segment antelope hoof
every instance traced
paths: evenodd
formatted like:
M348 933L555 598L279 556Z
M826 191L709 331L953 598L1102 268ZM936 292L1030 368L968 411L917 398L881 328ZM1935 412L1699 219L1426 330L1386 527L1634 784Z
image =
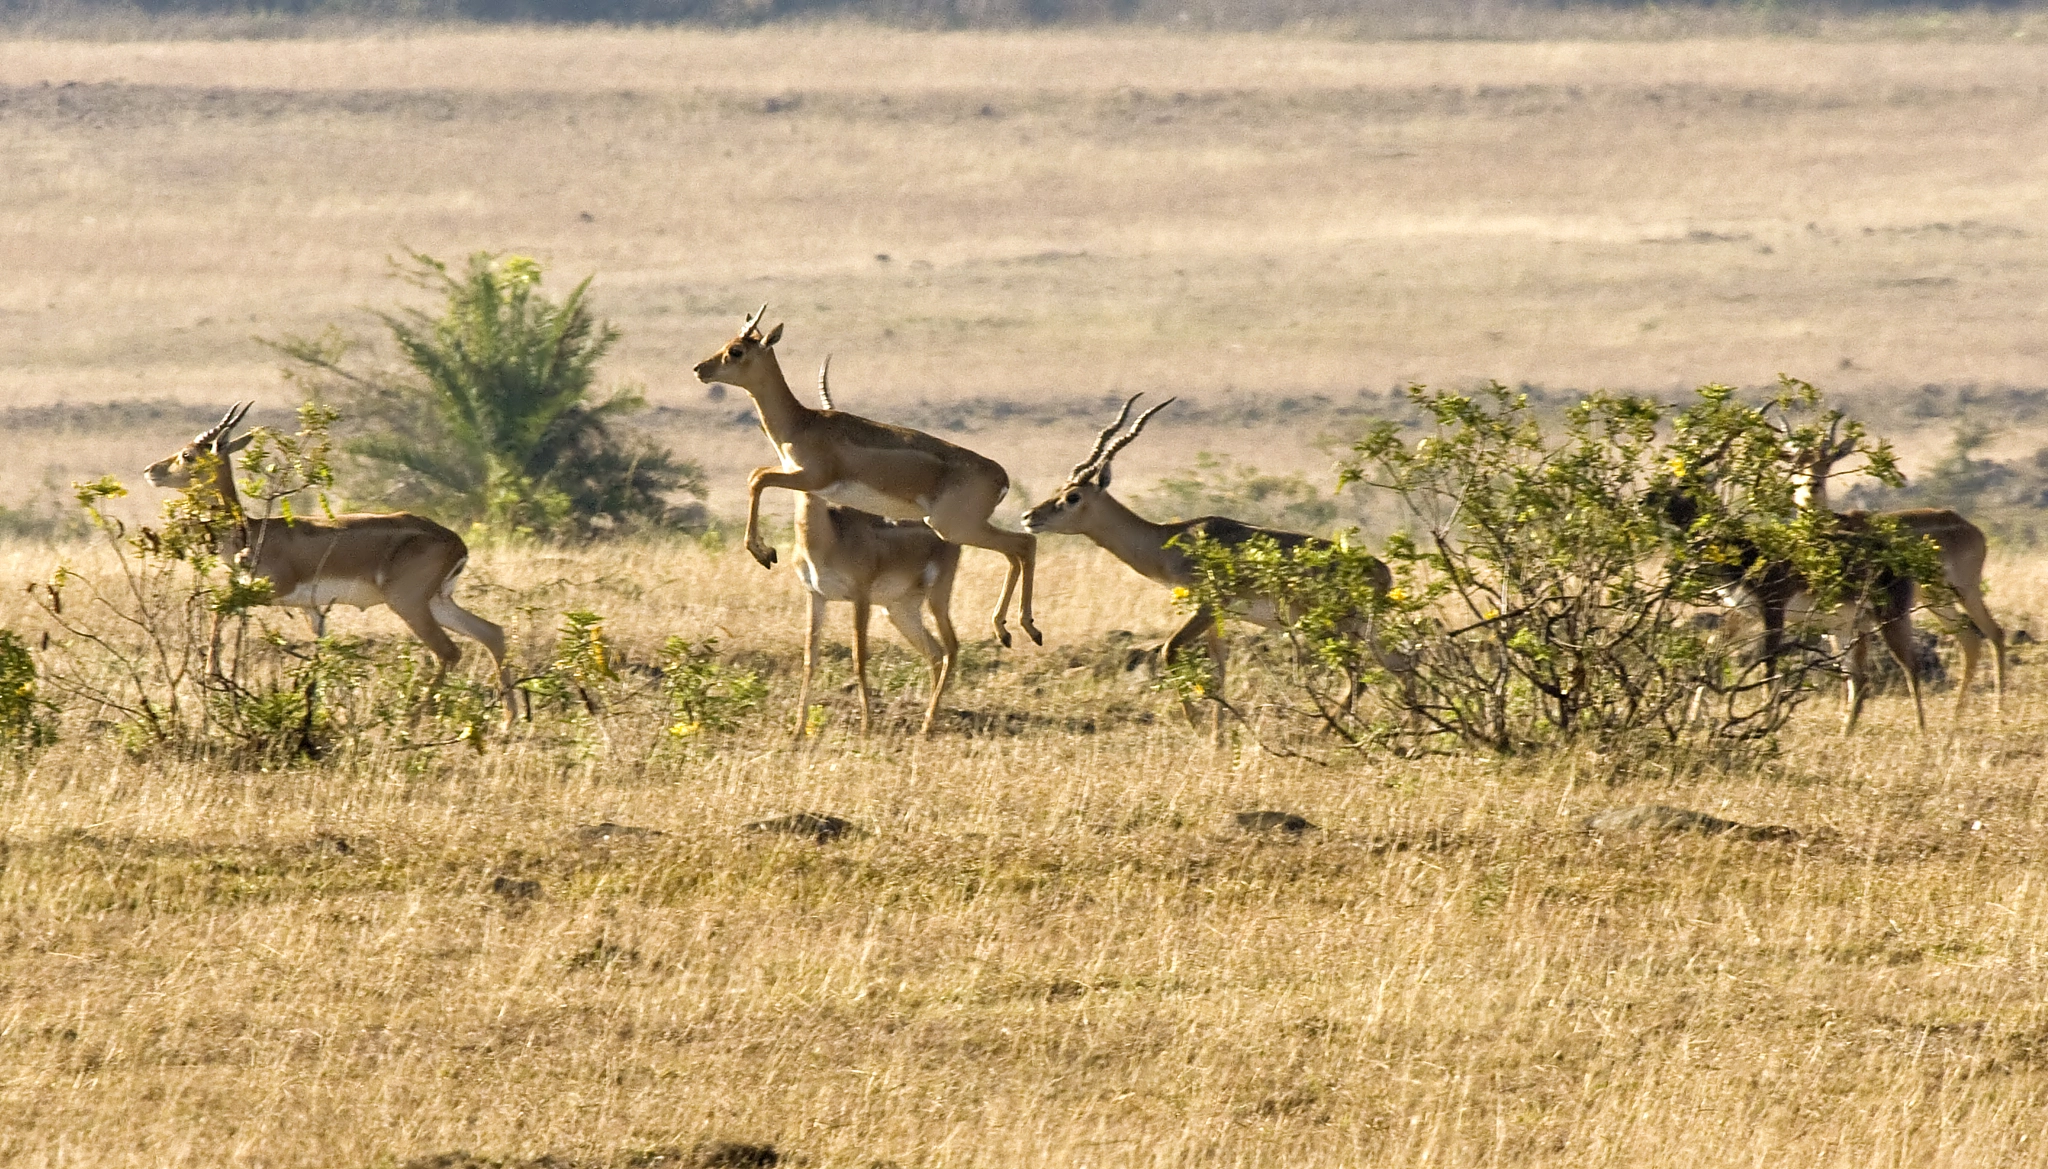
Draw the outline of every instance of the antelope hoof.
M1006 649L1011 648L1012 644L1012 639L1008 629L998 624L995 628L996 636L1001 646Z
M1039 629L1029 622L1026 621L1022 623L1024 629L1035 645L1043 646L1043 637Z
M772 568L777 560L777 555L773 547L754 548L750 546L749 551L761 566L765 568Z

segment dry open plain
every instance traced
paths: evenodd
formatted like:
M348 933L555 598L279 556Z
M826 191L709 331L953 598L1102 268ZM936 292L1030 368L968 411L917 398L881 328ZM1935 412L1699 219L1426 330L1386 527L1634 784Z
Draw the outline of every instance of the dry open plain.
M1144 389L1187 398L1128 459L1133 477L1180 466L1196 446L1316 468L1315 438L1345 435L1391 386L1493 377L1560 388L1677 389L1708 380L1766 384L1782 371L1890 403L1926 384L1987 390L2044 385L2041 307L2048 302L2048 44L1989 42L1750 40L1613 43L1371 43L1129 32L921 34L826 26L719 32L522 31L253 42L0 42L0 224L9 276L0 292L0 395L16 407L166 400L211 406L242 395L288 405L261 337L374 326L362 309L408 301L385 262L406 245L450 258L477 249L531 253L551 264L557 288L593 274L598 306L625 330L613 373L646 386L661 434L711 468L720 503L757 452L738 403L711 404L686 370L761 301L790 323L786 349L796 370L835 353L845 402L996 442L1025 485L1048 485L1110 396ZM0 470L0 504L153 454L163 420L70 412L0 415L31 453ZM2008 431L2003 453L2031 454L2040 438Z
M653 714L543 718L478 752L367 735L364 748L282 768L124 748L103 712L71 704L57 746L0 768L0 1164L45 1167L769 1164L731 1140L806 1166L2011 1166L2048 1163L2048 809L2040 798L2048 703L2025 648L2006 707L1921 736L1893 696L1845 743L1823 698L1765 762L1577 750L1539 758L1278 760L1243 744L1212 752L1123 656L1174 620L1166 597L1092 550L1048 543L1039 611L1049 644L1001 654L983 637L995 558L971 551L955 608L971 645L938 737L908 739L922 669L893 644L883 654L888 732L853 737L844 657L830 661L823 729L792 747L798 586L730 549L675 543L572 549L479 547L463 595L511 627L524 666L545 661L562 610L594 608L634 662L681 633L765 674L770 697L737 731L667 748ZM764 299L787 321L793 368L833 351L842 404L946 428L1042 489L1077 458L1109 396L1143 389L1188 399L1119 464L1137 485L1208 448L1305 471L1405 379L1661 390L1798 373L1845 392L1888 426L1939 437L1958 408L1995 412L2001 454L2035 450L2043 355L2038 319L2048 296L2048 47L2026 42L1372 43L1113 32L938 35L810 26L735 33L512 31L262 42L0 42L0 424L12 428L0 504L76 477L132 472L232 397L287 398L257 337L371 326L362 308L408 301L383 259L401 248L536 254L559 290L585 273L624 335L613 372L646 386L659 432L710 469L720 505L765 450L735 395L714 403L686 370ZM1584 832L1586 815L1657 802L1797 831L1798 839ZM2001 553L1991 601L2012 627L2044 632L2048 566ZM89 548L0 546L0 583L45 579L60 559L111 582ZM827 843L737 830L797 810L846 816L868 833ZM1320 832L1246 833L1231 817L1255 809L1305 814ZM40 619L12 586L0 620L39 645ZM390 615L348 613L340 632L392 637Z

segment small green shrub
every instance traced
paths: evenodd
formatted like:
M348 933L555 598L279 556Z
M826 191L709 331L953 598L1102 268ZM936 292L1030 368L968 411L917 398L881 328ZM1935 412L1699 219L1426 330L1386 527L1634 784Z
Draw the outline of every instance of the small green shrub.
M676 739L692 739L706 732L730 732L738 729L743 716L755 709L766 696L766 687L755 672L726 665L719 660L716 638L694 643L677 635L666 641L658 662L662 675L662 687L668 706L667 734Z
M39 693L37 668L29 649L11 629L0 629L0 748L15 752L36 749L55 740L55 729L48 717L53 708Z
M1140 502L1143 509L1181 518L1222 515L1251 524L1314 534L1328 533L1339 522L1341 511L1337 497L1320 490L1301 475L1276 475L1248 467L1211 452L1199 452L1192 469L1162 478Z

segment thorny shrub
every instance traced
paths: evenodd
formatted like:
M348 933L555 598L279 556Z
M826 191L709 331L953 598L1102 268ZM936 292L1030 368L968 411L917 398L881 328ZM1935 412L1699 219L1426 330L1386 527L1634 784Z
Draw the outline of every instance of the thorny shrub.
M1339 479L1388 492L1408 522L1381 551L1394 583L1383 596L1367 586L1368 554L1342 544L1286 552L1260 540L1239 548L1196 545L1198 580L1186 602L1238 609L1254 595L1278 604L1292 658L1294 699L1270 704L1266 713L1303 716L1351 744L1426 750L1461 744L1509 754L1564 740L1761 740L1775 733L1817 684L1840 673L1842 646L1799 638L1772 663L1698 614L1775 565L1790 565L1822 608L1866 601L1889 572L1940 588L1933 546L1882 522L1850 534L1829 514L1796 506L1797 471L1787 451L1819 424L1820 406L1812 387L1788 379L1765 406L1746 404L1725 386L1703 386L1683 410L1634 396L1589 396L1548 426L1526 399L1497 384L1471 396L1414 388L1409 395L1427 420L1419 439L1383 422L1354 444ZM1889 450L1853 428L1868 475L1896 478Z

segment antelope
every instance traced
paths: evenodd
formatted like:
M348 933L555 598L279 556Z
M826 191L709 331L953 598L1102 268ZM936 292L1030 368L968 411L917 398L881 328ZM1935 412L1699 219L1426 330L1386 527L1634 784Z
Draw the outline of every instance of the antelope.
M1008 560L1008 574L991 624L1002 646L1012 645L1005 619L1013 594L1019 595L1019 624L1036 644L1044 641L1032 618L1034 537L993 527L990 516L1009 491L1009 475L994 460L916 430L887 424L832 409L813 410L795 399L773 352L784 328L780 323L764 335L759 327L766 304L747 318L737 336L693 368L701 382L737 385L754 399L763 429L780 458L780 465L755 469L749 476L746 547L762 567L772 567L777 555L759 533L758 516L763 490L779 488L820 495L831 502L900 520L922 519L943 541L995 550Z
M272 585L270 604L306 610L316 637L324 634L326 609L339 602L363 608L387 604L438 659L435 686L462 655L445 630L452 629L480 643L492 655L509 725L514 717L514 697L507 670L503 628L462 608L452 598L453 588L469 557L465 542L453 532L426 518L406 513L338 515L329 520L247 517L240 503L229 456L249 444L252 435L230 438L252 403L234 404L219 422L173 454L145 468L144 475L154 486L185 490L209 464L216 488L235 525L217 537L221 555Z
M1328 541L1300 533L1255 526L1217 515L1162 524L1140 517L1109 493L1113 457L1137 438L1148 421L1176 399L1170 398L1144 411L1125 433L1119 434L1142 393L1128 399L1114 422L1100 433L1089 456L1072 468L1065 483L1052 495L1024 514L1023 525L1032 534L1082 534L1149 580L1180 591L1197 582L1188 548L1199 538L1233 549L1259 537L1270 539L1283 550L1330 546ZM1210 674L1217 695L1223 693L1226 659L1219 614L1204 604L1168 638L1162 659L1170 664L1197 639L1205 643L1212 666ZM1229 608L1229 613L1265 628L1281 628L1288 619L1272 599L1252 596ZM1382 597L1392 585L1391 574L1382 562L1372 560L1370 588ZM1193 705L1183 698L1183 710L1192 725L1199 725Z
M1955 633L1964 658L1964 668L1952 716L1959 720L1964 713L1985 640L1991 641L1994 652L1995 709L2002 709L2005 681L2006 634L1984 603L1982 576L1988 545L1983 530L1952 509L1918 508L1874 512L1856 511L1836 514L1866 523L1869 517L1890 520L1908 532L1931 540L1937 548L1944 582L1955 595L1963 611L1948 603L1929 605L1930 612ZM1799 480L1795 499L1801 506L1830 511L1828 487L1836 463L1857 450L1858 435L1837 438L1842 417L1836 413L1820 442L1804 448L1787 447Z
M1843 633L1829 635L1848 639L1846 736L1854 732L1868 691L1868 632L1873 624L1908 682L1920 728L1926 728L1918 661L1912 637L1911 615L1918 585L1911 577L1881 570L1871 579L1872 593L1834 617L1848 626ZM1743 540L1736 545L1733 563L1718 563L1725 598L1731 607L1757 606L1763 622L1762 657L1775 675L1775 663L1784 650L1786 621L1820 617L1811 604L1813 589L1789 562L1766 560L1757 545ZM1689 534L1702 511L1695 487L1677 484L1652 491L1650 501L1681 534ZM1836 513L1839 538L1850 539L1872 530L1867 513Z
M796 732L801 737L807 728L810 691L827 603L850 600L854 611L853 658L860 698L862 736L870 732L871 713L867 669L867 633L871 604L879 604L907 642L925 657L931 669L931 695L920 733L928 738L957 654L958 640L950 615L950 600L961 552L960 545L945 541L923 522L893 520L854 508L829 505L818 494L796 493L794 567L809 595L809 614ZM830 411L829 357L819 372L819 396ZM937 639L925 628L920 611L928 606L938 630Z

